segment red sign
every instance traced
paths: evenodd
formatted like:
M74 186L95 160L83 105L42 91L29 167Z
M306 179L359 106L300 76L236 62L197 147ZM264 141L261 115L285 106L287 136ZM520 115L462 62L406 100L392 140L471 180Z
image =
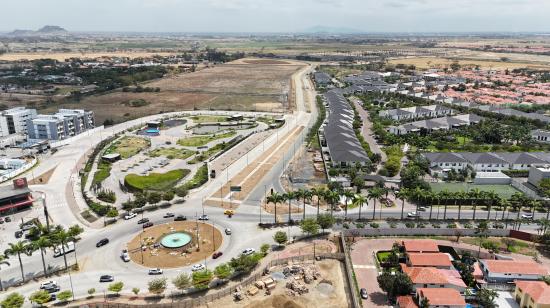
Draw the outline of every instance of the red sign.
M13 184L15 189L25 188L28 187L27 180L26 178L20 178L13 180Z

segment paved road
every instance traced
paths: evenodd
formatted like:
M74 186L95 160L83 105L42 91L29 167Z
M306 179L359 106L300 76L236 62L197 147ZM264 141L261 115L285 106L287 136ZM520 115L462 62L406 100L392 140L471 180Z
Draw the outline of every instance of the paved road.
M370 148L373 153L381 154L381 162L383 163L387 161L387 156L385 152L381 150L380 146L378 145L376 141L373 137L372 127L372 123L369 119L368 112L362 107L360 103L361 102L358 98L352 97L350 99L354 105L362 120L363 124L362 128L361 133L366 142L368 143Z

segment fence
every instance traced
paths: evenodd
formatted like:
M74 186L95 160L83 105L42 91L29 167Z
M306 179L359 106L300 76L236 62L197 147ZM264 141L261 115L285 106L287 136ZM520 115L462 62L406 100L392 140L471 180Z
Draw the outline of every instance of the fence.
M33 158L32 161L28 162L19 168L13 170L8 173L3 174L0 178L0 183L4 182L17 176L29 170L34 167L37 162L37 158Z
M344 237L377 236L477 236L475 229L452 229L440 228L442 229L434 228L378 228L374 229L354 229L344 230ZM504 229L491 229L487 231L488 236L505 237L509 236L510 230Z
M263 273L273 266L282 265L294 262L299 262L312 261L316 258L323 259L327 259L344 260L344 253L321 253L316 255L311 254L278 259L271 260L267 265L248 277L244 278L237 284L226 288L220 291L210 294L201 295L204 291L188 293L182 293L172 292L168 297L174 302L170 303L131 304L121 303L98 302L81 306L81 307L100 308L120 308L142 306L146 306L154 308L182 308L195 307L209 303L227 296L231 295L239 289L243 289L264 277ZM184 296L196 297L175 302L173 300ZM146 297L145 300L157 301L164 297Z
M361 302L358 296L357 287L356 282L354 276L353 266L347 245L345 241L346 241L344 236L340 236L340 243L342 251L344 251L344 263L346 274L346 279L348 283L352 305L353 308L358 308L362 307Z

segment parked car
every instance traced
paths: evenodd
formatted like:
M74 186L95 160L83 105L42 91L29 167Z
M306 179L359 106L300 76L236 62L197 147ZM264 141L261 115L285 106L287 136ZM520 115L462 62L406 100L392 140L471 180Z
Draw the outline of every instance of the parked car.
M15 235L15 238L21 238L23 235L23 231L21 230L17 230L14 235Z
M150 269L148 272L149 275L159 275L163 274L163 270L159 268L153 268L155 269Z
M164 218L168 218L173 217L176 215L173 213L167 212L169 213L167 213L162 217Z
M200 215L198 218L198 220L206 221L210 219L209 218L208 215Z
M414 218L419 217L419 214L416 212L409 212L408 214L407 212L407 217Z
M136 223L141 224L149 222L149 218L143 218L137 221L139 222Z
M136 217L137 215L136 213L130 212L131 213L127 213L124 217L125 220L128 220Z
M522 213L521 218L526 219L533 219L533 215L531 214L523 214Z
M196 264L194 265L193 265L191 269L193 272L197 271L201 271L205 269L207 267L203 264Z
M146 229L144 228L148 228L154 225L153 224L152 222L147 222L143 224L143 228Z
M3 217L0 217L0 224L3 224L5 222Z
M175 221L185 221L187 220L186 216L182 215L179 215L175 217L174 220Z
M216 259L223 255L223 253L221 252L215 252L212 256L213 259Z
M225 232L226 235L231 235L232 233L231 229L229 228L225 228L224 232Z
M368 294L366 289L365 288L361 288L360 291L360 295L362 299L368 299Z
M129 262L130 260L130 258L128 253L126 249L124 249L121 254L121 259L125 262Z
M51 285L46 288L43 289L49 293L54 293L60 291L60 287L56 285Z
M100 277L99 282L110 282L114 281L114 276L110 275L103 275L101 276Z
M109 239L105 238L104 238L100 240L96 245L97 248L101 247L109 243Z
M253 248L248 248L244 250L243 249L242 255L250 255L254 253L255 251L255 249Z
M8 216L9 217L5 217L5 222L11 222L11 218Z
M52 286L57 286L57 282L53 280L49 280L49 281L42 282L40 285L40 289L45 289Z

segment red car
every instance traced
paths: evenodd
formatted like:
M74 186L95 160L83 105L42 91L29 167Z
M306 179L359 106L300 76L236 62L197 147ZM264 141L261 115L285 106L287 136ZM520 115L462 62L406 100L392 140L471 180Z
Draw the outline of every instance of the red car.
M215 252L212 256L213 259L216 259L223 255L223 253L221 252Z
M151 222L147 222L143 224L143 227L144 229L149 227L153 226L153 223Z

